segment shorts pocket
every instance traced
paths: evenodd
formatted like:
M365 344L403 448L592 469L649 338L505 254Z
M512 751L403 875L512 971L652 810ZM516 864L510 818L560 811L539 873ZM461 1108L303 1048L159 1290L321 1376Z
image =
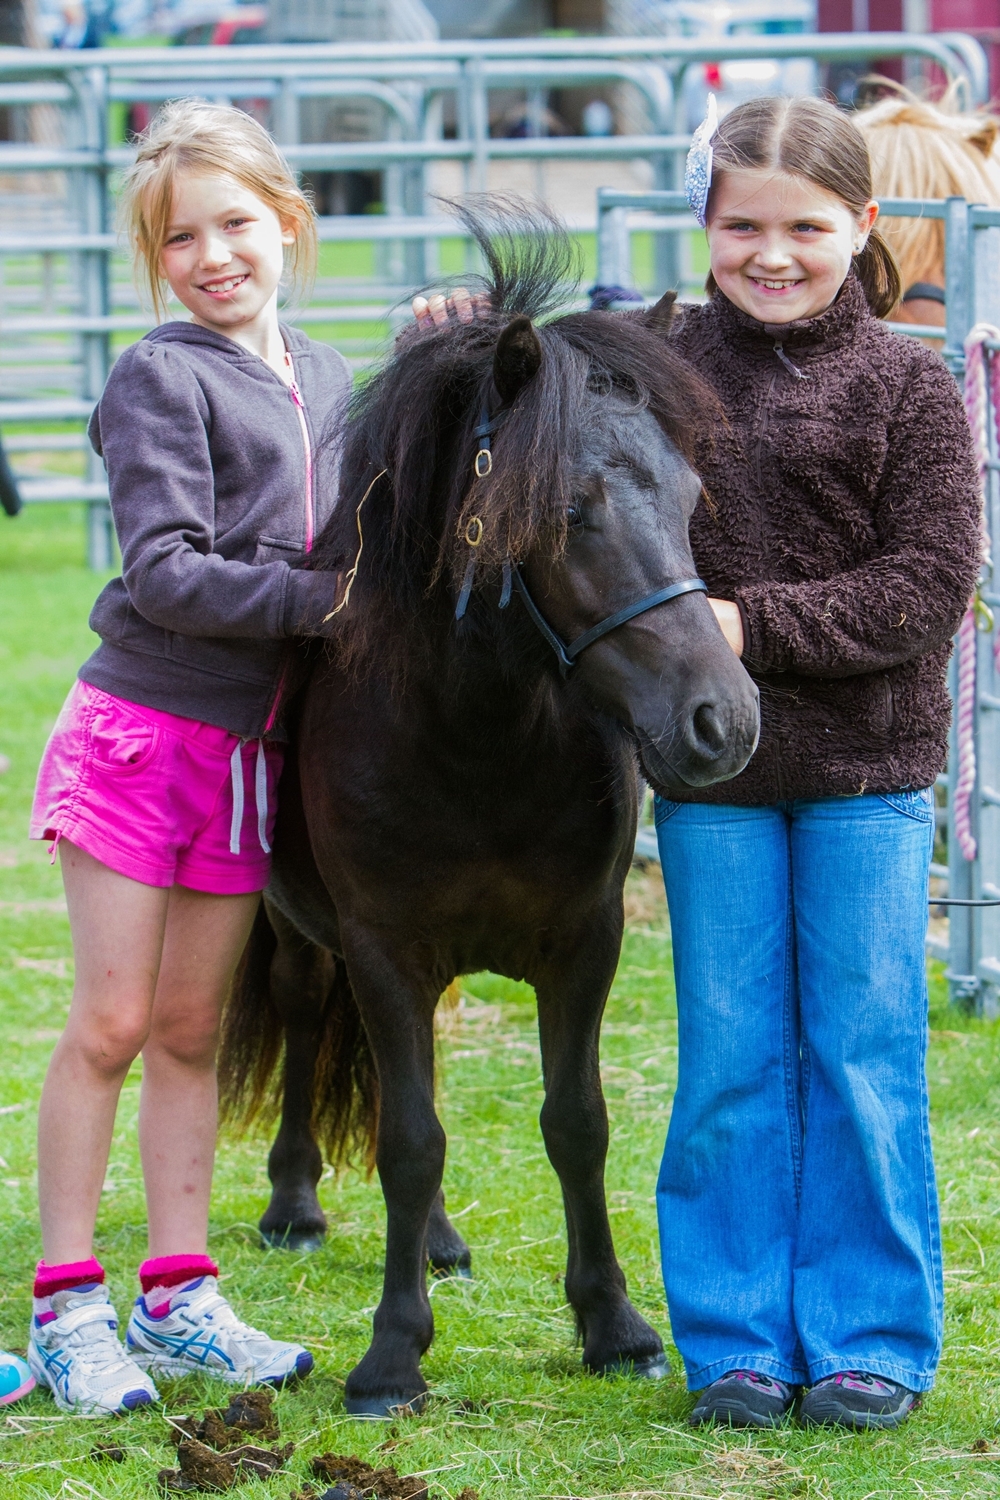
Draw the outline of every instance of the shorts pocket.
M933 788L926 788L876 794L880 799L898 811L919 821L929 823L934 820L934 811Z
M145 768L156 754L161 734L160 727L129 711L128 707L110 702L96 707L89 729L88 746L91 763L99 770L114 776L135 774Z
M659 827L677 812L684 804L677 801L673 801L656 795L654 799L654 817L655 827Z

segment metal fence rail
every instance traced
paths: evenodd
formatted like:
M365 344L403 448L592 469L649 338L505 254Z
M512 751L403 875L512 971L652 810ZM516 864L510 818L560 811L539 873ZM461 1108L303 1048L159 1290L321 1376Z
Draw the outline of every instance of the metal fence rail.
M0 104L46 124L33 141L0 144L0 320L0 419L14 455L87 452L85 476L45 472L24 478L24 497L31 502L75 499L87 502L91 565L105 568L114 556L103 468L86 446L81 425L101 392L116 346L151 326L134 295L114 231L114 175L133 158L131 148L112 144L115 109L192 94L247 103L263 119L299 171L379 170L383 175L386 216L322 219L320 234L345 263L352 243L375 242L374 264L361 273L340 267L320 278L310 305L291 315L357 362L366 358L393 327L393 310L440 268L441 245L461 232L428 202L427 172L436 161L459 163L465 189L485 189L490 161L552 162L644 159L652 163L656 185L670 189L687 144L680 84L685 67L702 59L801 57L842 61L893 55L921 58L963 83L971 102L984 100L988 86L985 57L977 43L963 35L875 34L739 37L727 41L677 38L593 38L215 48L104 49L88 52L0 50ZM496 138L489 131L489 91L594 84L628 85L641 100L648 123L647 133L607 137ZM358 100L381 111L383 140L307 140L310 100ZM677 284L681 275L680 236L691 226L653 219L657 287ZM56 186L49 199L10 186L26 174ZM11 426L46 426L75 421L77 432L10 432ZM455 139L443 137L444 103L454 113Z
M993 402L993 364L1000 359L1000 338L984 342L989 453L985 487L985 519L989 545L977 597L987 609L978 611L974 736L976 775L970 798L971 832L976 844L976 858L964 859L956 831L951 783L958 760L957 723L952 724L949 743L949 773L937 781L945 803L937 808L938 827L946 829L947 863L932 863L931 872L937 884L946 882L948 896L971 900L1000 899L1000 676L995 648L1000 627L1000 583L992 560L1000 543L1000 455L997 450L997 414ZM886 217L922 217L945 221L946 328L890 323L896 331L911 336L944 338L943 357L960 385L965 381L965 340L976 322L1000 326L1000 211L972 205L961 198L942 200L882 199L881 214ZM950 908L947 939L928 937L928 951L945 961L951 999L988 1018L1000 1015L1000 908ZM630 238L635 229L647 227L653 215L680 227L690 222L686 198L680 192L625 193L601 190L598 195L598 277L602 283L627 287L632 284ZM642 828L636 850L643 858L658 858L654 833ZM948 683L954 703L958 700L957 656L953 656ZM989 612L997 611L995 626Z

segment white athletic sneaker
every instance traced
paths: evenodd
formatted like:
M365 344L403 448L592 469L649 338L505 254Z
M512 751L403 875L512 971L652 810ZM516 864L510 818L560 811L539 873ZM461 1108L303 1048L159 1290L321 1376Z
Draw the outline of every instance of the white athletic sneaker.
M150 1311L143 1296L136 1299L127 1329L126 1342L129 1353L142 1368L175 1376L200 1371L239 1385L267 1384L277 1386L308 1374L314 1365L312 1355L299 1345L279 1342L240 1321L226 1299L219 1293L216 1277L207 1275L176 1289L162 1310Z
M43 1322L33 1316L27 1356L28 1365L38 1384L48 1387L61 1411L82 1415L104 1415L126 1412L158 1400L158 1393L150 1377L129 1358L115 1334L119 1323L105 1285L92 1285L55 1292L50 1299L54 1316Z

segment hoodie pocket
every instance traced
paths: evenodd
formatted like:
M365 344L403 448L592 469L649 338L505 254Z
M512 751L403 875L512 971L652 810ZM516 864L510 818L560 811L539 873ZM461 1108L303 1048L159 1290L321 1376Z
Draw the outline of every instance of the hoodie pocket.
M277 561L284 561L293 567L298 565L306 556L304 545L300 542L263 535L259 536L253 562L256 566Z

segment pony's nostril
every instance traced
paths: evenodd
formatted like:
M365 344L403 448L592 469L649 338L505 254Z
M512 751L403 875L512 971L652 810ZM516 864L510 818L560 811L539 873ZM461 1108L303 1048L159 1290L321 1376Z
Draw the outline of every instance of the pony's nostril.
M719 755L726 749L727 741L726 734L714 704L702 703L694 712L692 716L693 737L700 752L714 757Z

